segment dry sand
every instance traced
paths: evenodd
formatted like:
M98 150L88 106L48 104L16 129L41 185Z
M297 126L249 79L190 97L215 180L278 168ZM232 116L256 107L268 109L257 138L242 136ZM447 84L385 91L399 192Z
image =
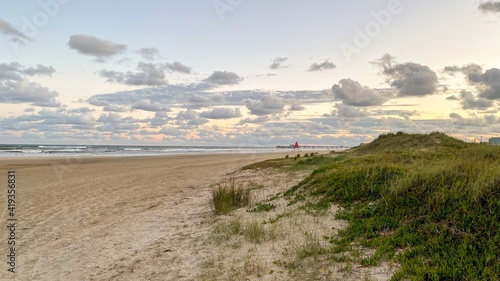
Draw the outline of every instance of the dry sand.
M7 170L15 170L17 178L16 209L16 274L7 271L7 231L1 231L0 253L4 260L0 280L247 280L288 280L292 277L302 281L308 270L292 275L286 272L279 263L292 262L291 252L301 238L291 235L290 230L307 235L307 228L314 227L314 235L330 235L343 225L331 215L318 219L290 209L282 201L277 209L264 215L239 210L231 216L215 217L209 205L211 186L230 177L262 187L254 193L254 200L264 200L291 187L307 174L279 174L268 170L234 172L245 165L271 158L285 157L285 152L268 154L228 154L139 157L116 157L0 159L0 179L6 189ZM251 242L242 235L221 239L215 230L235 219L241 220L242 229L251 221L264 221L279 213L293 215L277 224L273 238L258 244ZM383 268L370 269L376 280L386 280L393 270L385 264ZM339 267L321 267L324 272L312 272L325 280L338 273ZM4 199L0 198L3 224L7 223L7 192L3 192ZM350 280L356 280L362 272L350 269Z

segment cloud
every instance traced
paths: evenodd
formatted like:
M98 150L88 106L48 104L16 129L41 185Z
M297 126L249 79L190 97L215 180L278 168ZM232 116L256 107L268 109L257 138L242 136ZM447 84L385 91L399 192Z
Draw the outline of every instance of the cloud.
M286 66L281 65L289 58L283 57L277 57L273 59L272 58L272 62L269 66L270 69L274 69L285 68Z
M242 80L243 82L243 78L233 72L223 71L214 71L209 77L204 80L206 82L211 84L220 86L225 85L230 85L239 84Z
M26 41L31 41L31 38L26 35L11 25L11 24L0 18L0 33L4 34L5 35L10 36L13 38L11 40L15 42L23 43Z
M103 69L98 72L101 77L106 78L106 82L111 83L116 83L128 85L139 86L159 86L168 84L168 82L165 78L165 73L162 66L157 64L142 62L137 63L137 72L133 72L129 71L127 73Z
M240 120L239 124L242 125L249 123L252 124L260 124L265 123L269 121L275 121L279 120L279 119L269 115L262 115L264 116L259 116L255 118L247 118Z
M169 109L168 107L156 102L152 102L148 99L144 99L135 104L130 108L135 109L146 111L157 112L166 112L170 111L170 107Z
M284 99L271 94L267 94L269 95L264 96L258 100L250 99L246 100L246 107L249 109L251 114L255 115L259 115L278 114L283 112L285 105Z
M481 76L483 73L482 67L476 64L469 64L462 67L454 66L448 66L444 68L444 71L449 74L452 75L458 72L463 73L465 76L468 82L473 83L477 83L481 81L482 80Z
M57 107L62 105L54 99L60 94L54 91L50 91L48 88L44 87L37 83L31 82L26 79L23 79L19 81L6 80L8 81L0 81L0 103L31 103L35 106L48 107Z
M290 106L290 110L293 111L301 111L305 109L305 107L299 104L293 104Z
M0 66L0 81L3 80L11 80L20 81L24 78L22 76L24 67L22 66L17 62L12 62L7 64L5 63L1 63Z
M34 106L45 107L51 107L55 108L63 106L62 105L59 101L53 100L49 101L32 102L34 103L30 104Z
M383 69L382 74L384 74L387 78L386 82L388 83L397 90L397 95L401 97L406 96L422 96L434 94L437 91L438 81L436 73L426 66L416 63L410 62L399 64L395 63L395 58L389 54L385 54L384 56L372 63Z
M205 111L200 113L200 116L209 119L224 119L237 118L242 116L240 110L241 109L235 108L236 109L226 108L215 108L209 111Z
M195 94L189 97L188 96L189 107L192 108L197 108L208 107L212 105L212 101L209 97L198 95L200 94Z
M155 60L159 58L161 58L161 54L159 50L156 48L142 48L137 51L142 57L143 59L150 60Z
M328 60L327 60L323 62L318 64L319 63L312 63L308 70L309 72L320 71L328 70L336 68L336 65Z
M499 122L498 118L493 115L487 115L480 117L465 118L460 115L456 113L452 113L448 116L453 119L454 119L452 125L457 127L460 128L481 127L488 127Z
M127 48L127 45L114 43L108 40L100 39L96 37L90 35L80 34L72 35L67 43L70 48L76 50L78 53L95 57L98 61L102 61L109 58L125 52Z
M38 75L42 76L43 75L51 76L56 70L51 66L46 66L39 64L35 67L27 67L23 66L17 62L12 62L10 63L0 63L0 80L11 80L20 81L24 79L26 75L31 76Z
M495 100L500 99L500 69L494 68L489 69L483 72L482 67L476 64L469 64L462 67L453 66L445 67L445 71L451 74L458 72L463 73L470 84L475 86L479 93L479 98L484 98L490 100Z
M364 110L351 106L341 104L337 104L334 109L333 113L339 117L350 118L355 118L366 117L370 115L371 114Z
M494 100L500 99L500 69L494 68L488 70L481 76L483 88L480 91L480 92L479 96L487 99Z
M174 61L176 62L166 64L165 67L171 71L176 72L188 74L191 74L192 68L185 65L177 61Z
M465 91L461 91L461 96L460 94L462 106L463 109L478 109L482 110L487 109L493 106L493 102L494 101L483 98L478 97L480 98L475 97L472 93Z
M341 79L339 83L332 86L332 90L336 99L342 101L344 104L352 106L372 106L381 105L389 99L380 95L380 94L369 88L361 85L359 82L349 79Z
M95 123L95 119L90 112L77 113L71 112L63 108L53 109L47 109L45 108L37 113L19 115L15 117L3 118L0 123L0 131L7 130L27 132L29 130L33 130L41 132L62 132L70 136L76 130L88 130L93 128Z
M488 2L481 3L478 8L481 11L485 13L500 13L500 2L498 1L486 1Z
M156 112L154 117L150 120L149 119L151 127L155 128L164 126L164 125L168 124L171 119L167 114L166 112Z
M130 117L122 117L116 113L107 113L109 114L102 113L96 122L101 124L95 129L104 132L108 132L116 134L119 133L127 133L138 130L140 127L138 120L134 119Z
M160 133L165 135L168 136L174 136L176 137L185 135L185 132L175 127L165 127L160 130Z
M46 66L39 64L35 67L37 68L32 67L26 68L23 72L27 75L33 76L34 75L44 75L51 76L55 71L55 69L51 66Z
M103 107L103 111L112 112L124 112L128 111L128 109L124 107L117 105L112 105L108 104Z
M176 124L179 125L187 125L196 126L205 124L209 122L206 118L200 117L198 113L196 111L192 110L188 110L179 112L176 119Z

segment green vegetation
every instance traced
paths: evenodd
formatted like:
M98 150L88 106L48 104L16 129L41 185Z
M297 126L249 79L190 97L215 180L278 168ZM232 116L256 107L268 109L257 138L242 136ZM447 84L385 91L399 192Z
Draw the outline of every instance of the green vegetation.
M316 198L311 208L327 209L332 202L342 207L336 218L348 220L349 226L330 240L333 253L343 253L351 251L351 256L356 250L353 245L374 249L375 253L358 261L364 266L378 265L382 260L394 261L402 265L391 280L500 280L500 147L465 143L441 133L421 134L398 133L382 135L371 143L354 148L335 158L327 157L334 160L318 160L317 169L303 181L285 193L286 198ZM307 161L320 158L314 157L299 161L294 165L313 165Z
M281 169L285 171L310 170L326 164L332 163L344 160L345 158L344 154L339 153L326 156L327 155L318 155L318 153L312 153L307 156L309 157L299 160L300 154L292 158L285 156L285 158L272 159L259 162L248 165L241 168L241 170L256 169L266 169L268 168Z
M223 184L219 184L212 188L212 198L211 202L215 214L222 214L227 215L233 210L250 204L250 189L242 186L237 186L234 177L227 182L228 183Z
M270 203L263 202L259 203L253 208L247 211L252 212L267 212L272 210L276 208L276 205L271 203Z

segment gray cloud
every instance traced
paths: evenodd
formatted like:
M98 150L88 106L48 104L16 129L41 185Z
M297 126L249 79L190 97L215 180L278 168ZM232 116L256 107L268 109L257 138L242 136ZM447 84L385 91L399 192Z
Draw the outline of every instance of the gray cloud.
M278 114L283 112L285 105L285 103L283 99L272 94L268 94L257 100L250 99L246 100L246 106L250 111L251 114L258 115Z
M0 66L0 81L3 80L11 80L20 81L24 78L22 77L23 71L23 66L16 62L12 62L7 64L5 63L1 63Z
M226 108L215 108L209 111L205 111L200 113L200 116L209 119L224 119L237 118L242 116L240 110L241 109L235 108L236 109Z
M27 75L33 76L34 75L44 75L51 76L55 71L55 69L51 66L46 66L39 64L35 67L30 67L25 69L24 72Z
M143 59L150 60L155 60L162 57L160 51L156 48L142 48L136 52L142 56Z
M215 85L221 86L224 85L230 85L239 84L242 80L243 82L243 78L233 72L223 71L214 71L209 77L205 79L205 82Z
M103 111L110 112L124 112L128 111L128 109L124 107L117 105L111 104L113 105L108 104L103 107Z
M1 33L5 35L10 36L13 38L11 40L15 42L23 43L26 41L31 41L31 39L26 35L11 25L11 24L0 18L0 33Z
M321 63L314 63L310 66L308 70L309 72L320 71L328 70L336 68L336 65L328 60L325 61Z
M363 110L356 107L341 104L337 104L334 109L333 113L339 117L348 118L355 118L366 117L370 115L366 110Z
M452 125L457 127L460 128L464 128L466 129L472 127L487 127L492 125L498 123L498 119L496 116L492 115L487 115L480 117L465 118L460 115L455 113L450 113L450 118L454 119Z
M260 124L265 123L269 121L278 121L279 119L269 115L262 115L264 116L259 116L255 118L247 118L240 120L239 124L242 125L249 123L252 124Z
M192 108L197 108L208 107L212 105L212 101L209 97L198 95L200 94L195 94L189 97L188 96L189 107Z
M128 85L141 86L159 86L168 84L168 82L165 78L165 73L162 66L151 63L139 62L137 66L137 72L120 72L109 70L101 70L98 72L101 77L106 78L106 82L111 83L116 83Z
M483 73L482 67L476 64L469 64L462 67L454 66L446 66L443 71L451 75L452 75L458 72L463 73L468 81L468 82L473 83L477 83L482 81L481 76Z
M480 90L480 92L479 96L485 98L492 100L495 100L500 99L500 69L494 68L487 70L481 77L482 79L483 89Z
M500 99L500 69L494 68L489 69L483 72L482 67L476 64L469 64L462 67L455 66L451 66L445 67L445 72L452 74L459 72L463 73L470 84L476 86L479 93L479 98L484 98L490 100L495 100Z
M88 130L93 128L95 121L95 119L90 112L76 113L67 110L63 108L53 109L47 109L45 108L37 113L19 115L15 117L5 118L1 119L0 126L0 130L6 130L21 131L25 132L29 130L33 130L41 132L62 132L69 135L76 130Z
M34 102L30 104L34 106L45 107L51 107L55 108L63 106L62 105L59 101L53 100L49 101L46 101Z
M51 76L56 70L51 66L46 66L39 64L35 67L27 67L27 68L23 66L17 62L12 62L10 63L0 63L0 80L12 80L19 81L23 80L25 75L31 76L38 75L42 76L43 75Z
M72 35L67 43L70 48L75 50L80 54L92 56L101 61L111 57L122 53L126 51L128 45L114 43L108 40L100 39L96 37L90 35L80 34Z
M179 128L171 127L165 127L160 130L160 133L165 135L168 136L174 136L176 137L185 135L185 132L182 130L177 129Z
M476 97L471 93L466 91L462 91L461 94L461 98L462 108L465 109L478 109L483 110L489 108L493 106L493 101L484 98Z
M133 119L134 118L128 117L122 118L119 114L115 113L110 113L106 114L102 113L96 122L101 124L97 128L97 130L105 132L118 133L126 133L131 131L138 130L140 127L137 120Z
M41 86L40 84L28 81L27 79L23 79L19 81L6 80L8 81L0 81L0 103L34 103L31 105L46 107L56 107L61 105L54 99L59 95L56 91L51 91L47 88Z
M192 70L192 68L185 65L180 62L176 61L175 62L166 64L165 67L171 71L176 72L188 74L191 74Z
M160 127L166 125L171 119L167 114L166 112L156 112L154 118L153 117L150 121L151 127L156 128L156 127Z
M198 113L196 111L192 110L185 110L187 111L182 111L178 113L176 120L176 124L179 125L187 125L196 126L205 124L209 122L206 118L200 117Z
M486 13L490 12L491 13L500 13L500 2L498 1L486 1L488 2L481 3L478 8L481 11Z
M397 90L398 96L422 96L434 94L436 92L438 84L437 83L438 81L436 73L426 66L411 62L399 64L395 63L395 58L389 54L385 54L381 59L376 60L373 64L380 66L383 70L382 74L386 75L388 83Z
M156 102L152 102L148 99L144 99L135 104L130 108L135 109L153 112L166 112L171 111L169 110L171 109L166 106Z
M305 107L299 104L293 104L290 106L290 110L293 111L301 111L305 109Z
M387 101L388 99L384 97L375 91L367 87L362 86L359 82L349 79L343 79L339 81L339 84L332 85L332 90L336 99L342 101L344 104L354 106L370 106L381 105Z
M272 62L269 66L270 69L274 69L285 68L286 66L281 65L289 58L283 57L277 57L273 59L272 58Z

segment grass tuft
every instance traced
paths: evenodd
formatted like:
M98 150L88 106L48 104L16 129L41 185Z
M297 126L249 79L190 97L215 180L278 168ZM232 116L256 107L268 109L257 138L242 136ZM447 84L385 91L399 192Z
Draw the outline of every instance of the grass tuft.
M212 188L212 199L211 201L215 215L219 215L221 214L225 215L229 214L231 211L250 204L250 190L241 186L237 186L235 178L231 178L227 183L223 184L219 184Z

